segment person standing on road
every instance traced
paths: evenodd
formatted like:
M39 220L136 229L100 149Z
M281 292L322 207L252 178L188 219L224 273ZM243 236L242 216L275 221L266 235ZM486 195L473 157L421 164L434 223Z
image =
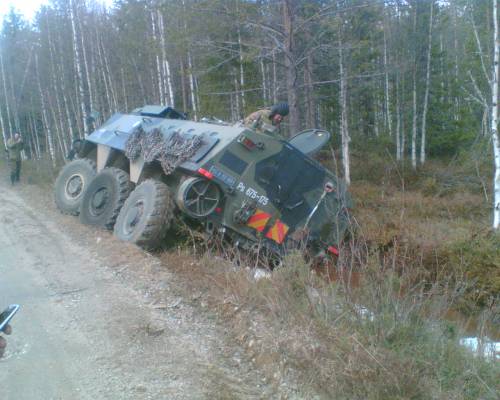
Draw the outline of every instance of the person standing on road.
M21 153L24 148L24 144L22 138L20 134L16 132L13 137L9 138L7 141L7 146L9 154L9 159L10 175L11 183L13 186L15 182L19 182L20 178L21 166Z
M284 117L288 115L289 111L288 103L278 103L269 108L256 111L245 118L243 122L244 125L261 133L274 134L278 133L280 125Z
M0 358L2 358L4 354L7 343L6 339L1 336L0 337ZM5 326L2 332L7 335L10 335L12 331L10 325L6 325L8 326Z

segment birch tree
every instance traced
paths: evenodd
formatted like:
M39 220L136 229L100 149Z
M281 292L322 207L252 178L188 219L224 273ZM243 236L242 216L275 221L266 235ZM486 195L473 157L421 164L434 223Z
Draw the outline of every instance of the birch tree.
M418 112L417 103L417 65L418 61L417 52L417 42L416 38L417 28L417 4L415 1L414 6L413 23L413 34L414 42L413 47L414 49L413 60L412 79L413 77L412 86L412 103L413 107L412 122L411 151L411 160L413 169L416 170L417 166L417 110Z
M434 2L431 0L430 5L429 29L428 38L427 56L425 89L423 109L422 113L421 134L420 161L422 165L426 162L426 132L427 114L429 94L430 87L431 69L432 40L433 18Z
M350 143L351 139L349 134L347 110L347 85L346 74L344 64L344 54L342 36L342 27L343 21L339 21L338 40L339 73L340 77L340 85L339 102L341 106L340 120L341 134L342 158L342 162L344 173L344 178L347 184L350 185Z
M492 100L491 101L491 129L494 163L494 176L493 189L494 193L493 212L493 228L498 232L500 225L500 142L498 132L498 110L499 62L499 47L500 45L498 27L498 0L492 0L493 12L493 23L494 27L493 32L493 38L494 52L491 83Z
M87 108L85 102L85 96L83 84L83 76L80 63L79 47L79 43L76 26L75 18L74 1L70 0L69 5L70 18L71 22L72 34L73 45L74 59L74 63L76 71L79 99L84 135L86 135L89 133L88 124L88 119Z

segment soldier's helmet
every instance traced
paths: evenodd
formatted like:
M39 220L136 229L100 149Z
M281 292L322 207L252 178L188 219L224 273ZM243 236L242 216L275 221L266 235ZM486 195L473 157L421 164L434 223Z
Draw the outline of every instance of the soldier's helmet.
M271 118L277 114L278 114L284 117L288 115L289 113L289 107L288 103L284 102L280 103L278 103L272 106L271 108L271 112L270 116Z

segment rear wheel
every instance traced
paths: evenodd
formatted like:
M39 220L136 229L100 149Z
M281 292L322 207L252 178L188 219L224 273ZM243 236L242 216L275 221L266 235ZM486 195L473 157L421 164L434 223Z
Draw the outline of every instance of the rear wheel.
M125 171L112 167L103 169L100 173L98 173L89 185L83 196L80 212L80 221L85 224L105 227L112 230L117 217L132 189L132 185L129 180L129 176Z
M132 192L121 210L116 222L114 229L115 234L120 240L131 242L146 248L151 249L159 247L167 232L170 227L175 207L170 190L164 183L150 179L143 182Z
M96 174L96 165L94 161L86 158L82 158L73 161L64 166L60 172L55 182L55 187L54 194L56 204L60 211L66 214L74 215L78 215L84 192Z

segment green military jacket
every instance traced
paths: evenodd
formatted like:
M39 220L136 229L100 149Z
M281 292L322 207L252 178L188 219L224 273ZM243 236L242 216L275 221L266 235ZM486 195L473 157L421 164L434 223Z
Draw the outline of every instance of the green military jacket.
M9 159L15 161L21 161L21 151L22 151L24 147L24 143L22 141L16 142L15 143L14 138L11 138L7 140L7 145L9 153Z
M278 128L273 123L272 118L270 118L271 113L271 109L263 109L254 112L245 118L243 122L244 125L261 133L274 134L278 134Z

